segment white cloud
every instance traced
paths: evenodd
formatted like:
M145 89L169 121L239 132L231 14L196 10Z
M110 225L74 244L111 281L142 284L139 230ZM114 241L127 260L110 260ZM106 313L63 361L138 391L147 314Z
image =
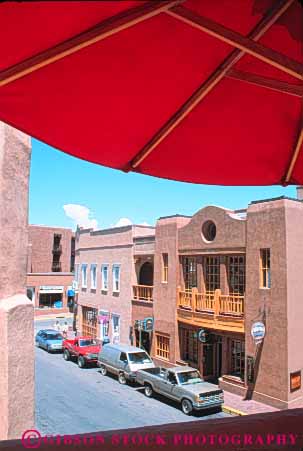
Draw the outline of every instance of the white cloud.
M146 222L142 222L144 223L140 223L139 225L144 226L152 226Z
M91 218L92 214L90 210L86 207L82 205L76 204L67 204L63 206L63 208L67 217L68 217L74 221L74 225L79 227L97 229L98 223L96 219Z
M132 225L132 221L128 218L120 218L118 221L113 227L121 227L129 225Z

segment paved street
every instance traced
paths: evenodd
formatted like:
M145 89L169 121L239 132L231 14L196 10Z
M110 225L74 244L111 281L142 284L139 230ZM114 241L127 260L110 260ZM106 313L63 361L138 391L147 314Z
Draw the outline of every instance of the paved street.
M162 398L152 399L146 398L139 387L120 385L114 377L108 376L103 377L96 368L79 369L75 362L65 362L61 354L49 354L44 350L36 348L36 427L42 434L68 434L136 427L177 422L198 421L229 416L225 413L210 414L206 415L199 413L189 417L185 416L175 404ZM35 330L53 326L54 321L43 322L36 321Z

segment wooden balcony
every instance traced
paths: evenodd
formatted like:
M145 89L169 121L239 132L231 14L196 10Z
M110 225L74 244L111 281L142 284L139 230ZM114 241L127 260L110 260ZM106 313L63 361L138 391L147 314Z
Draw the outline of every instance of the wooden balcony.
M139 285L133 285L133 300L140 300L150 302L152 302L153 298L153 286Z
M189 324L210 329L214 329L244 333L244 296L236 294L222 295L220 289L213 292L200 293L195 288L191 290L184 290L178 289L177 296L177 312L178 320Z

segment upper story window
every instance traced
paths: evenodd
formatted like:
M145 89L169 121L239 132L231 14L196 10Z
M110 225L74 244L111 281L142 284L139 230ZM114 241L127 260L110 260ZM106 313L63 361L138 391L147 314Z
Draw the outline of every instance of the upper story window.
M81 269L81 274L82 278L81 282L82 288L87 288L87 264L82 264Z
M228 270L229 288L230 294L235 294L244 295L245 291L245 256L228 256Z
M217 232L215 223L213 221L207 220L202 226L202 237L204 241L208 243L214 241L216 237L216 234Z
M205 290L208 292L213 292L217 289L220 289L220 257L216 256L209 256L211 257L206 257L204 262L205 278Z
M108 270L109 266L107 264L103 264L101 268L101 284L103 292L108 290Z
M80 265L78 263L76 264L75 264L74 279L75 281L79 283L79 269Z
M91 264L91 289L96 289L97 287L97 265L95 264Z
M113 292L119 292L120 290L120 265L118 264L114 264L112 268L113 276Z
M183 273L185 289L187 290L191 290L193 288L197 287L197 269L196 258L194 257L186 257L184 258L183 259Z
M163 253L162 256L162 282L168 282L168 255L167 253Z
M270 288L271 286L271 278L270 257L270 250L271 249L268 248L264 249L260 249L260 287L263 288Z

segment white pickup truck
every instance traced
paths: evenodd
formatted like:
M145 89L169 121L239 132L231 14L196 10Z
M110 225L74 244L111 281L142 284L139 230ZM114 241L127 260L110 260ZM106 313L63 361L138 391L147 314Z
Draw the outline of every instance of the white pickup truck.
M181 407L184 414L190 415L193 410L198 410L215 408L220 410L224 400L223 391L213 384L206 382L201 378L200 374L196 369L186 366L175 366L177 367L165 368L159 367L139 370L137 371L136 378L137 383L143 386L146 397L152 397L154 392L165 396L171 399L181 403Z

